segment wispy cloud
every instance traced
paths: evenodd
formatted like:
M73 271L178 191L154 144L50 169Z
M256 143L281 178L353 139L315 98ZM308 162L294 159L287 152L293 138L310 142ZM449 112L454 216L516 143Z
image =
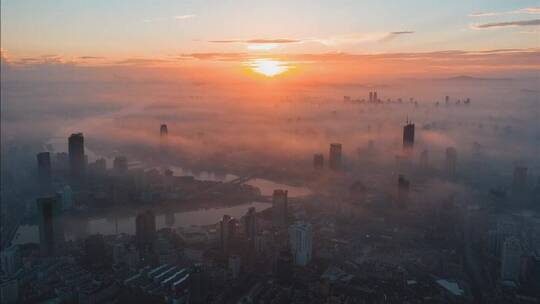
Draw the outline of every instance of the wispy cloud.
M478 12L472 13L467 16L471 17L484 17L495 16L513 14L540 14L540 6L535 6L533 7L529 7L516 10L500 12Z
M414 31L395 31L393 32L356 33L331 36L330 37L294 39L292 38L286 38L268 39L264 38L248 39L211 40L207 41L211 43L232 44L248 44L248 49L257 50L266 50L274 48L280 45L294 44L312 42L319 43L327 46L331 46L345 44L351 44L388 41L402 35L414 34Z
M477 24L470 26L474 29L489 29L500 28L515 27L532 26L536 26L540 25L540 19L534 19L530 20L522 20L516 21L502 22L498 22L479 24Z
M142 21L146 23L156 22L160 21L175 20L185 20L194 18L197 16L194 14L186 14L182 15L178 15L166 17L160 17L143 19Z
M184 15L180 15L174 16L174 19L178 20L182 20L194 18L197 16L193 14L186 14Z

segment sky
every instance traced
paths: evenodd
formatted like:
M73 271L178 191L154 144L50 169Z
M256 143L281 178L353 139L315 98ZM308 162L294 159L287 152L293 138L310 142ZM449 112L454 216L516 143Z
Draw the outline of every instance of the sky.
M183 67L224 65L247 68L269 77L303 66L311 66L311 70L330 68L333 73L352 63L367 66L368 73L374 70L373 58L364 56L384 56L379 73L387 73L397 69L411 69L407 62L411 55L418 61L426 53L435 54L428 56L457 62L450 64L429 63L435 59L430 57L422 66L431 66L423 69L414 68L419 72L449 70L454 73L457 66L461 68L464 55L504 50L506 69L538 69L537 53L540 46L540 6L538 1L503 1L494 0L472 1L326 1L318 0L282 1L130 1L126 0L92 1L57 1L1 0L1 32L2 60L14 65L25 66L40 64L68 64L82 66L178 66ZM480 70L495 69L501 70L499 54L490 54L488 68L485 57L479 58ZM446 58L447 51L459 51L458 58ZM471 72L470 56L466 56L467 66L462 72Z

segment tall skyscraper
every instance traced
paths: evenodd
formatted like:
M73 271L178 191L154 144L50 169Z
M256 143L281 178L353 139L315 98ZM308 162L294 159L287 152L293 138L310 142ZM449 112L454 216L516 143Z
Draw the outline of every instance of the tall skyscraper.
M244 224L245 222L245 234L253 248L254 246L255 238L257 234L256 214L256 210L255 207L250 207L244 218L245 219Z
M446 150L446 159L445 164L446 172L449 177L455 177L456 175L457 155L457 151L456 149L452 147L448 147Z
M373 102L373 92L370 91L369 94L369 101L370 103Z
M312 228L311 224L303 222L297 222L289 227L289 236L290 246L293 257L294 264L299 266L303 266L307 265L310 261L312 256Z
M233 239L236 233L237 225L237 221L232 217L228 215L224 215L221 220L220 223L220 243L222 251L227 254L229 252L232 239Z
M285 190L278 189L273 191L272 208L272 224L275 229L281 229L287 227L288 208L288 192L289 191Z
M62 247L64 241L64 237L62 217L62 206L60 201L55 197L45 197L37 199L37 205L39 225L39 235L41 252L43 256L53 256L59 253Z
M342 163L342 145L338 143L333 143L330 145L329 158L329 168L335 171L337 171L341 169Z
M38 176L40 183L50 183L51 179L51 162L50 153L48 152L42 152L37 154L37 168Z
M155 215L153 211L149 210L138 214L136 218L136 239L139 250L151 250L154 240L156 233L156 228Z
M408 150L412 149L414 145L415 133L415 125L407 119L406 124L403 128L403 148L404 150Z
M528 171L527 167L521 166L517 166L514 168L513 177L513 181L512 185L514 190L517 191L523 190L527 188L527 179L528 181L527 175L527 171Z
M82 133L74 133L69 137L68 142L69 162L70 166L70 170L72 177L79 178L83 177L85 169L85 162L84 137Z
M160 149L162 153L166 153L168 149L168 128L166 124L162 124L160 127Z
M505 239L502 250L501 280L507 280L515 282L519 282L521 267L521 257L522 251L521 244L518 238L512 236Z
M313 163L314 169L320 170L324 168L324 155L322 154L314 154L313 159Z

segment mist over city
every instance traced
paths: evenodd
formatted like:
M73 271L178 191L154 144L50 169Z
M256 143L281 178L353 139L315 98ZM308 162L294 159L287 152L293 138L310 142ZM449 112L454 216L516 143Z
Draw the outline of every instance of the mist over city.
M533 1L457 1L436 7L423 1L370 4L344 1L252 2L166 1L162 3L113 1L90 4L1 0L1 239L0 303L540 303L540 50L538 4Z

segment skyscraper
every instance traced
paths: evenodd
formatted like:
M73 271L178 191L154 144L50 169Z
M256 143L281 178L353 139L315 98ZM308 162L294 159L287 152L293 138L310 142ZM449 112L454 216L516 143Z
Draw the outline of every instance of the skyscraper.
M521 266L521 244L518 238L512 236L505 239L502 250L501 280L505 281L506 280L517 282L519 281Z
M289 236L290 246L293 258L294 264L299 266L303 266L307 265L310 261L312 256L312 228L311 224L303 222L297 222L289 227Z
M446 172L449 177L455 177L456 175L457 154L457 150L456 149L452 147L448 147L446 150L446 159L445 164Z
M315 169L319 170L324 168L324 155L322 154L314 154L313 159L313 163L314 169Z
M62 209L61 202L55 197L45 197L37 199L37 205L39 225L39 235L41 252L43 256L53 256L59 253L63 245L64 237L62 218Z
M40 183L49 183L51 180L51 164L50 153L48 152L42 152L37 154L37 166L38 176Z
M408 119L407 118L406 124L403 128L403 148L404 150L408 150L412 149L414 145L415 131L415 125L412 123L408 121Z
M168 148L168 128L166 124L162 124L160 127L160 149L162 153L163 153L167 152Z
M330 145L329 160L329 168L335 171L337 171L341 169L342 163L342 145L338 143L333 143Z
M228 253L230 249L231 240L232 240L236 233L237 223L237 221L232 217L228 215L223 215L222 219L220 222L220 241L221 249L222 249L224 253Z
M287 196L289 191L285 190L278 189L273 191L272 210L272 224L275 229L279 229L287 227L288 205L288 200Z
M256 211L255 207L250 207L244 218L245 220L245 234L253 248L254 246L255 238L257 233L256 216Z
M156 232L156 228L155 215L153 211L149 210L138 214L136 218L136 239L139 250L151 250L152 246L155 236Z
M69 137L68 142L69 162L70 166L70 170L72 177L80 178L84 175L85 165L84 137L82 133L74 133Z

